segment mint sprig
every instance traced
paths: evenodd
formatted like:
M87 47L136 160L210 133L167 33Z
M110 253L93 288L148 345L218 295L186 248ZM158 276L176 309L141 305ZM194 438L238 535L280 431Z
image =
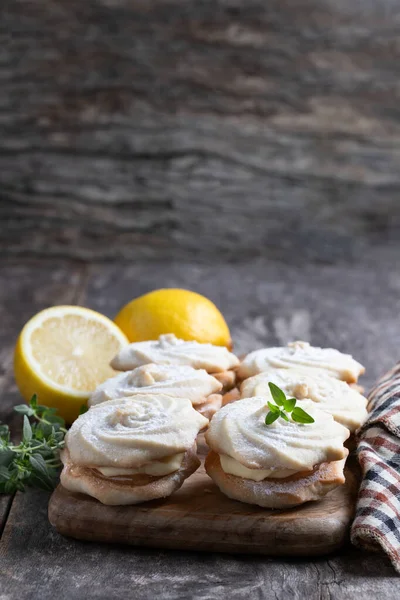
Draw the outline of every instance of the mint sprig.
M22 440L17 444L11 443L9 427L4 424L0 424L0 493L13 493L17 491L25 491L26 487L37 487L47 490L53 489L57 483L61 462L58 454L64 446L64 437L66 432L64 420L56 414L56 409L37 404L37 396L33 395L29 405L23 404L14 407L15 411L23 416Z
M275 404L269 401L267 403L270 410L265 417L265 424L269 425L276 421L279 417L289 422L288 412L290 414L293 421L304 424L310 424L315 422L314 418L301 408L296 406L297 398L286 398L285 394L278 386L271 382L267 382Z

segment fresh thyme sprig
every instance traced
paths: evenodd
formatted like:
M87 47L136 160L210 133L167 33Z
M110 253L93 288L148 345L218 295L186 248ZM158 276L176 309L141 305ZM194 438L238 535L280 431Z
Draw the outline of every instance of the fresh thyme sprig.
M267 403L270 410L265 418L265 424L270 425L280 417L289 422L288 412L291 416L292 420L299 423L308 424L315 422L314 418L301 408L296 406L297 398L286 398L285 394L278 386L269 381L268 385L273 399L276 403L269 402Z
M13 493L18 490L24 491L26 487L38 487L42 489L50 490L54 488L58 479L59 469L62 465L58 454L64 445L64 437L66 432L64 420L56 414L56 409L37 404L37 396L33 395L29 405L23 404L14 407L15 411L23 416L23 431L22 440L17 444L11 443L9 427L4 424L0 424L0 493Z

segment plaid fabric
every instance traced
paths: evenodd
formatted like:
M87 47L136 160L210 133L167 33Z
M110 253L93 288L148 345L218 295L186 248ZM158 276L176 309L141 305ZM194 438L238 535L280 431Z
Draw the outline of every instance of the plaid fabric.
M380 379L369 395L369 404L370 416L359 432L357 453L363 476L356 509L356 517L352 525L351 540L355 545L372 550L383 549L390 559L396 571L400 573L400 363L399 363Z

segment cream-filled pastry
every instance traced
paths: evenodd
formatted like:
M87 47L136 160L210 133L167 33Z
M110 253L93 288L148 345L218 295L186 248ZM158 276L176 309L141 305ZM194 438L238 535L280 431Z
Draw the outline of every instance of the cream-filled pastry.
M270 397L256 396L226 405L215 414L206 435L206 441L211 449L205 463L206 471L223 493L236 500L269 508L287 508L312 500L318 500L344 482L343 468L348 451L343 444L349 435L349 430L335 421L331 415L318 409L315 403L310 400L301 401L296 404L314 418L314 423L306 424L294 422L289 416L289 422L280 418L269 425L265 425L265 418L269 411L267 403Z
M139 394L134 396L105 402L94 406L76 420L65 437L65 448L60 454L64 465L61 475L61 483L68 490L87 494L108 505L120 505L133 504L168 496L180 487L186 478L199 467L200 461L196 454L196 439L198 432L208 424L208 420L193 408L190 400L161 394Z
M239 359L225 347L199 343L195 341L186 341L179 339L173 334L160 335L158 340L133 343L129 345L116 355L110 364L114 369L122 371L131 370L139 366L151 363L162 365L183 365L190 366L196 369L203 369L212 374L222 383L224 392L234 387L236 380L236 374L234 370L239 364Z
M269 382L275 383L288 397L294 397L298 400L310 399L317 404L319 408L331 414L335 420L345 426L352 432L361 426L367 417L367 399L343 381L334 378L321 371L315 369L303 370L288 368L286 369L272 369L246 379L241 385L241 398L256 396L270 397Z
M366 371L363 366L359 363L350 355L341 353L337 349L313 347L309 343L301 341L297 341L288 344L286 347L274 347L257 350L248 354L241 364L238 370L238 376L242 380L260 373L267 370L290 368L319 370L348 383L357 383L358 377Z
M222 390L222 384L203 369L195 369L189 366L161 365L150 363L129 371L123 372L99 385L89 398L88 405L93 406L103 402L140 394L165 394L180 398L185 398L191 400L193 406L209 419L222 406L222 395L218 393Z

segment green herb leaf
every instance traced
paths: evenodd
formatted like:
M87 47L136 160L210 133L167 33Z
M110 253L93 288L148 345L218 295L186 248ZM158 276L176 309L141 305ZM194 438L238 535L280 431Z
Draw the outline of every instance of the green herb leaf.
M6 447L2 447L1 449L0 447L0 466L8 467L8 466L12 461L14 457L15 459L15 452L14 452Z
M272 423L279 418L279 417L288 422L290 421L289 417L287 413L291 414L292 419L294 422L306 424L314 423L315 421L312 416L296 405L296 398L287 398L284 392L278 386L271 382L268 382L269 389L273 398L276 403L276 406L267 400L267 404L270 410L265 419L265 424L268 425Z
M24 416L22 441L17 444L11 443L8 425L0 425L0 493L13 493L17 491L23 491L28 487L37 487L48 490L53 489L57 482L58 474L61 464L59 453L64 446L64 437L66 432L64 420L56 414L56 409L37 404L37 399L36 395L32 397L29 407L25 404L16 406L16 412Z
M286 412L291 413L294 408L296 404L296 398L293 398L289 399L285 399L284 404L283 402L284 409Z
M46 476L48 475L48 471L46 463L43 457L39 454L35 454L31 456L30 455L29 460L31 465L40 473L41 473Z
M299 407L295 407L292 412L292 417L293 421L300 423L306 424L310 424L315 422L314 418L301 408Z
M5 493L9 494L13 493L19 489L17 482L13 481L14 480L10 478L9 480L5 482L5 484L4 489Z
M27 416L25 415L24 414L23 433L23 441L26 443L30 442L32 438L32 429L29 421Z
M0 482L3 482L9 480L11 475L10 474L9 470L4 466L0 466Z
M14 406L14 411L20 414L31 416L34 414L34 409L29 406L25 404L22 404Z
M278 406L283 406L284 400L285 402L286 397L284 393L278 386L271 382L269 382L268 385L273 399Z
M46 410L43 415L43 418L47 420L51 425L57 424L61 426L64 426L65 422L62 418L54 414L48 414Z
M84 404L82 405L81 406L79 412L79 416L87 412L88 410L88 406Z
M0 438L7 441L9 437L9 427L5 424L1 424L0 427Z
M278 419L280 415L279 412L270 412L266 415L265 420L265 424L268 425L272 424L272 423Z

